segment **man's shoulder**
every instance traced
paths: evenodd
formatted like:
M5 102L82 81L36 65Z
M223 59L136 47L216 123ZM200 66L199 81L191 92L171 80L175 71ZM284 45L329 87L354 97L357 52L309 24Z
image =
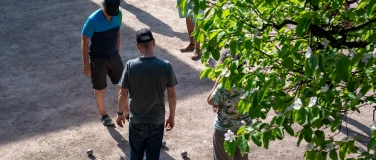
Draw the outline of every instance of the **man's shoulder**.
M100 18L101 14L100 16L101 12L101 9L99 9L97 10L91 14L88 18L90 20L95 20L99 18Z

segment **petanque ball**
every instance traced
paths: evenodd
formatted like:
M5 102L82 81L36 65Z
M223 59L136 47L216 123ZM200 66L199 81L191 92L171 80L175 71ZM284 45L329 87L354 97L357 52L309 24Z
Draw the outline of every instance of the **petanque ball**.
M87 155L90 156L94 155L93 154L93 150L92 149L88 149L87 151Z
M162 147L166 147L166 141L164 140L162 140Z
M187 157L187 151L182 151L181 154L182 157L185 158Z

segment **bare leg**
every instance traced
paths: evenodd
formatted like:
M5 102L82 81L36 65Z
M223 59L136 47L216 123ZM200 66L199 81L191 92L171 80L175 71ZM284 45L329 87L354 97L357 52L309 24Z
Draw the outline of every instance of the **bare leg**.
M200 42L198 41L195 46L194 52L193 53L191 57L192 60L199 60L201 57L200 46ZM196 29L199 30L199 27ZM193 22L194 26L195 26L195 25Z
M101 116L107 115L106 114L106 112L104 106L104 97L105 89L101 90L94 90L95 99L99 110Z
M189 39L191 44L195 44L194 37L192 36L191 35L194 30L195 23L192 21L190 17L187 17L186 20L187 30L189 35Z
M188 17L186 19L186 24L189 37L189 39L190 43L184 48L179 50L182 52L189 52L194 50L195 48L195 43L193 35L192 37L191 35L194 30L194 25L195 25L192 20Z

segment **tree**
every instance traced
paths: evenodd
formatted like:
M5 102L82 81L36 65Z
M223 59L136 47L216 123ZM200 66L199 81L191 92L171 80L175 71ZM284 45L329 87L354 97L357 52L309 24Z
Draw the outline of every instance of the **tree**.
M376 145L376 126L371 127L372 134L366 152L360 154L353 138L349 134L344 140L337 140L334 136L328 137L324 129L329 128L332 133L339 133L341 124L345 121L349 111L358 111L361 106L376 103L374 94L376 82L375 67L376 51L375 47L376 33L376 0L246 0L181 0L179 5L184 8L187 2L193 1L195 7L191 14L198 19L197 25L201 28L193 33L196 41L203 42L202 48L203 54L201 61L205 65L211 56L217 61L220 56L220 50L228 47L233 55L241 55L240 60L232 60L228 59L222 64L215 67L206 67L199 76L214 79L220 77L223 85L228 89L234 85L244 88L248 91L237 107L240 112L248 112L250 116L255 122L250 126L243 126L234 137L234 141L225 141L225 149L232 155L237 144L243 152L249 152L249 141L253 142L258 146L263 146L267 149L270 141L283 140L285 132L298 138L297 145L303 140L308 143L307 150L303 156L307 159L345 159L347 154L355 153L359 159L369 159L376 158L376 154L372 155L369 151ZM274 116L270 122L265 122L266 116ZM299 130L293 130L291 125L298 126ZM199 9L206 10L204 14L199 13ZM269 114L271 110L277 114Z

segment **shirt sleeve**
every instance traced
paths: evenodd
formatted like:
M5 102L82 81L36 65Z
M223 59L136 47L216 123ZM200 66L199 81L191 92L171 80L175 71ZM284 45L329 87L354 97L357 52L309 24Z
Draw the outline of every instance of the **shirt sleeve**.
M167 66L168 64L168 69L169 73L168 74L168 78L167 87L173 87L177 84L178 84L174 71L170 63L168 61Z
M127 62L124 69L122 76L119 83L120 87L124 89L128 89L129 87L129 67L130 69L129 64L129 62Z
M85 23L82 30L82 34L87 37L89 38L93 38L92 37L94 33L94 25L92 21L92 19L88 18Z
M211 95L211 99L214 105L218 105L222 103L226 97L224 96L226 96L226 92L227 92L222 86L221 84L218 84L214 91L213 91Z

